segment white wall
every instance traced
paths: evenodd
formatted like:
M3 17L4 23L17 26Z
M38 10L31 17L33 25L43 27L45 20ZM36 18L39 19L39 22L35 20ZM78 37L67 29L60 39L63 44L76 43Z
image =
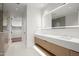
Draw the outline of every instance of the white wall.
M40 28L41 26L41 15L40 8L39 10L36 6L35 8L35 5L31 4L27 4L27 47L32 47L34 44L34 32Z
M23 13L22 20L22 40L24 41L22 41L24 45L22 46L27 47L27 7L26 5L24 11L26 12Z
M78 25L78 13L72 13L67 15L66 14L65 20L66 26L77 25Z
M44 16L44 18L42 19L42 21L43 19L42 24L44 28L48 28L52 27L52 17L50 13L49 15Z

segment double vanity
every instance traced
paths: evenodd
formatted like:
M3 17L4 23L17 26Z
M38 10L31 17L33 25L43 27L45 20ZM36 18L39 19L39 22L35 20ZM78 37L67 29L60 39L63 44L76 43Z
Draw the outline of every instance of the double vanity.
M39 33L35 33L35 38L34 36L35 40L35 43L36 45L41 47L43 49L49 53L53 54L51 55L62 56L79 56L79 39L77 38L75 38L68 36L63 35L65 36L58 36L46 34Z
M35 44L39 46L43 49L49 53L51 53L51 55L62 56L79 56L79 4L73 3L67 3L63 4L60 6L54 9L53 10L50 6L51 10L47 11L49 10L44 10L49 12L45 13L44 11L43 14L42 23L43 23L41 28L41 32L35 33L35 38L34 36L35 40Z

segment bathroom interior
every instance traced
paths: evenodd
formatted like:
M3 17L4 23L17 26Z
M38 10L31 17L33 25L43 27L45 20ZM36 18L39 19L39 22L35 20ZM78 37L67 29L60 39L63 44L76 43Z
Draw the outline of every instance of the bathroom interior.
M3 56L8 56L6 55L11 56L9 55L14 56L21 55L22 57L22 55L26 56L30 55L35 56L79 56L79 3L0 3L0 55ZM33 50L30 50L31 49ZM28 52L30 53L27 53Z

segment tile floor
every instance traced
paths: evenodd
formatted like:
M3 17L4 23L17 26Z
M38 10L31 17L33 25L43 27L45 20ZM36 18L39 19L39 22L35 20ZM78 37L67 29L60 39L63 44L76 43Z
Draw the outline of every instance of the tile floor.
M33 48L27 48L23 47L22 43L20 42L15 42L17 43L12 43L9 47L6 53L5 52L5 56L40 56L40 54Z

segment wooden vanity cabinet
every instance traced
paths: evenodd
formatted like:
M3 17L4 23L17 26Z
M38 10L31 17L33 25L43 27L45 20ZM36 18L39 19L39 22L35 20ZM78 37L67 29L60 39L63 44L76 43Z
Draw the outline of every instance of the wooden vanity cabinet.
M71 50L70 53L71 56L79 56L79 52L78 52Z
M74 51L63 47L57 45L53 43L51 43L42 39L35 37L35 44L37 44L43 48L44 49L57 56L79 56L79 52Z

